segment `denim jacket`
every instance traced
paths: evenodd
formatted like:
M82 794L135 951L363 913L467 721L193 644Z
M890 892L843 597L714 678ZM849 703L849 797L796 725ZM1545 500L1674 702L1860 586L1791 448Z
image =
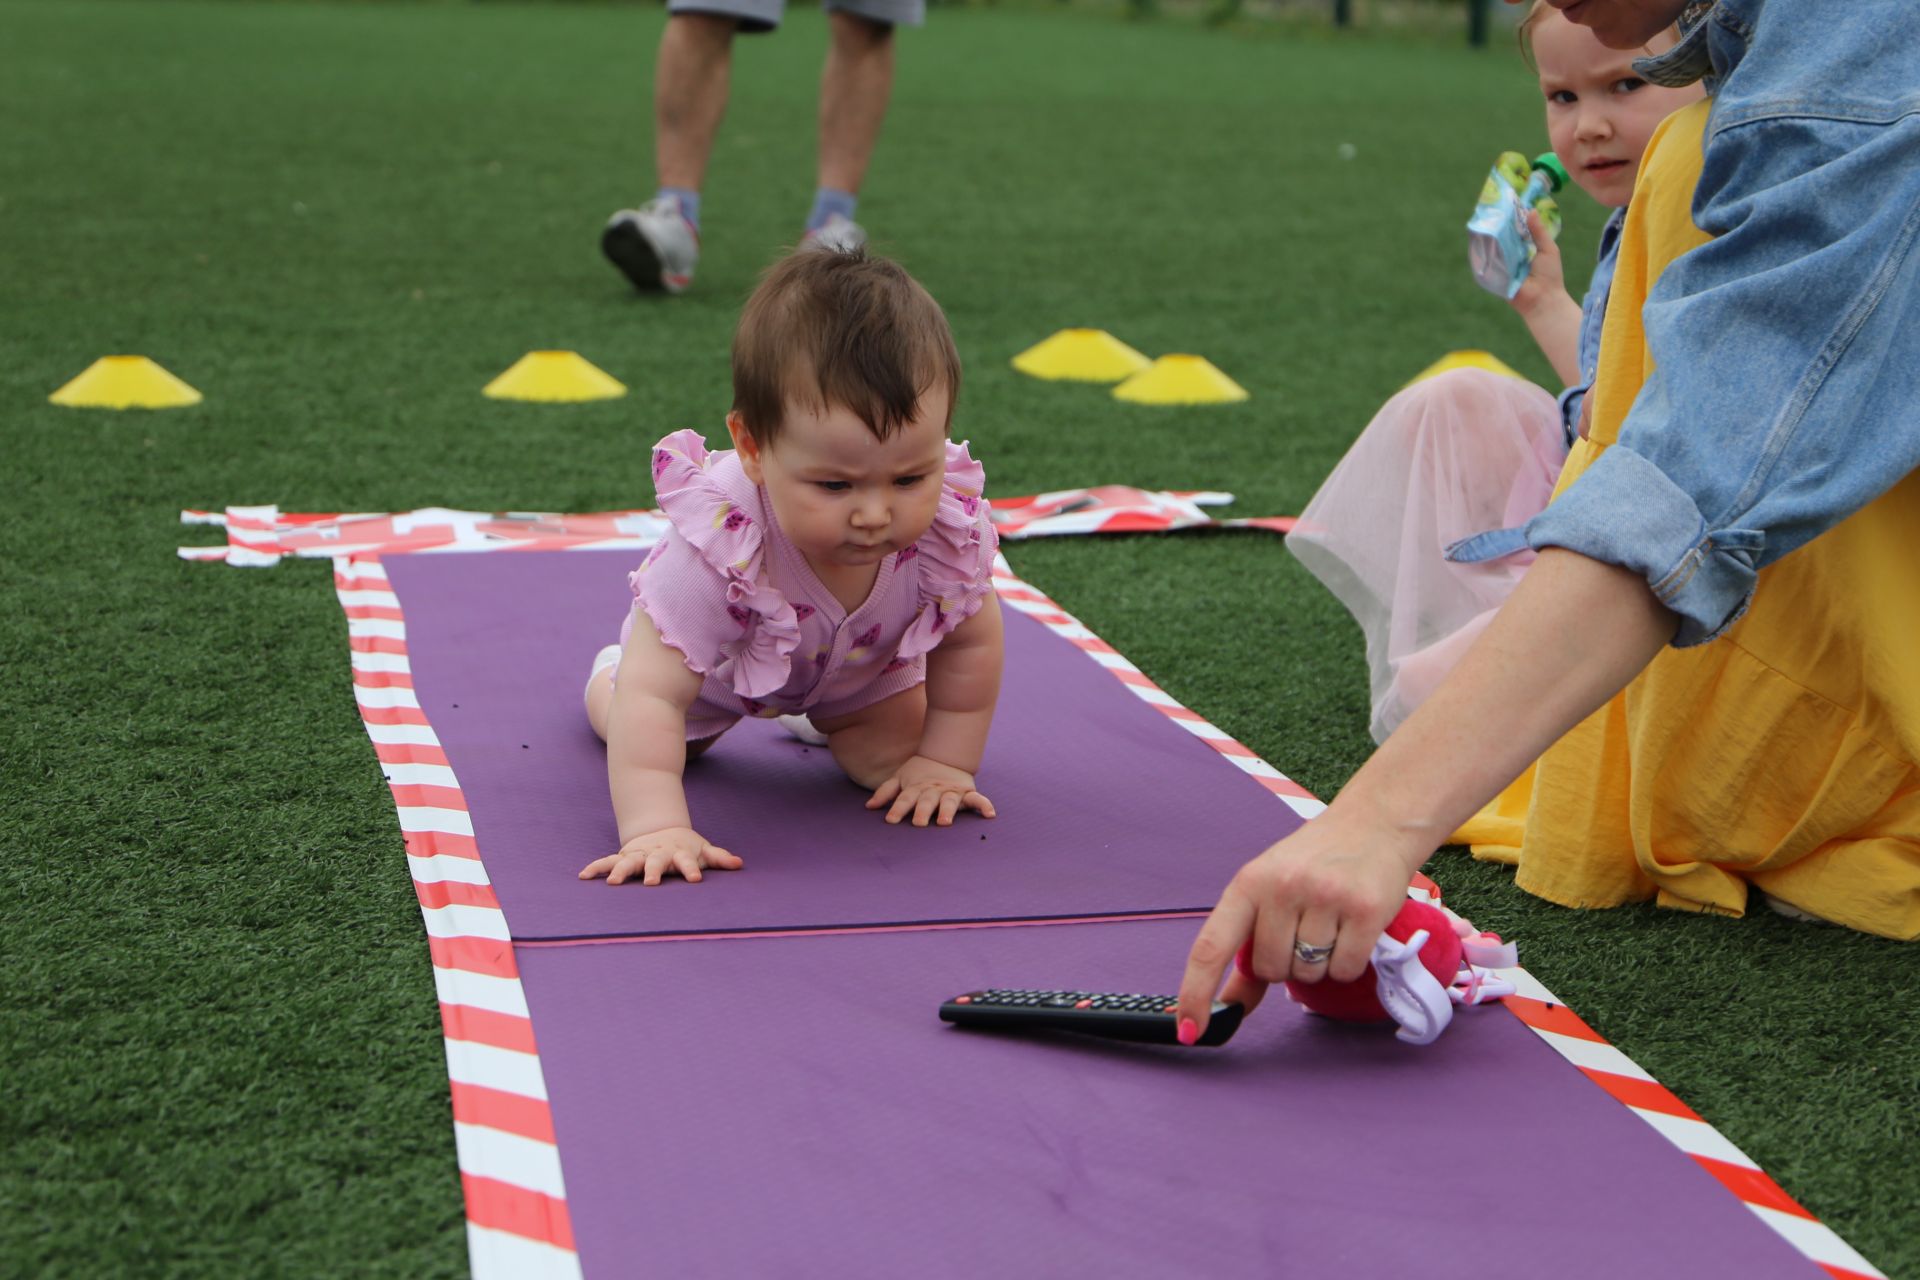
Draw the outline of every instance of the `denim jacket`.
M1672 643L1684 646L1715 638L1746 610L1759 568L1803 545L1884 492L1920 464L1920 46L1920 15L1915 0L1719 0L1697 16L1679 44L1636 67L1650 81L1674 86L1705 78L1713 96L1692 212L1698 228L1716 237L1666 266L1642 313L1655 371L1639 393L1614 445L1523 530L1532 548L1561 547L1639 572L1680 621Z
M1578 422L1586 394L1591 390L1597 370L1603 323L1618 255L1619 242L1626 210L1620 207L1610 215L1600 233L1597 260L1586 292L1583 296L1577 347L1580 382L1564 389L1557 398L1566 442L1570 446L1577 437Z

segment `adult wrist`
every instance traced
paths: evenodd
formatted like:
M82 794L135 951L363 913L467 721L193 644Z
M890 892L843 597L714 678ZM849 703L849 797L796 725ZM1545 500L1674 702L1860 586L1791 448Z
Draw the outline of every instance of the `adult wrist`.
M1355 778L1362 784L1357 790L1351 785L1336 796L1326 813L1315 819L1316 824L1334 820L1336 826L1346 829L1357 847L1387 850L1410 877L1421 868L1454 829L1428 817L1400 812L1389 798L1373 795L1363 779Z

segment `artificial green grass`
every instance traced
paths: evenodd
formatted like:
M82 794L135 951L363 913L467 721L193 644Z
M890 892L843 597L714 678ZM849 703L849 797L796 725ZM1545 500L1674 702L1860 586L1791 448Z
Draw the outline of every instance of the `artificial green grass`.
M727 401L726 343L737 304L776 244L793 240L811 188L812 108L824 31L815 12L739 49L733 104L713 160L697 289L673 302L635 298L596 256L603 217L648 193L648 80L661 14L652 7L150 5L0 2L0 281L0 407L11 518L1 524L5 736L0 755L0 1274L459 1274L466 1255L432 980L390 803L348 693L342 621L320 564L247 572L174 560L179 507L275 501L288 511L463 506L584 511L647 503L646 446L682 425L716 432ZM1380 400L1444 349L1481 345L1545 379L1517 321L1468 282L1459 225L1492 153L1540 141L1532 88L1514 56L1408 41L1227 32L1061 12L943 8L903 42L899 88L861 214L948 307L969 372L958 419L1003 494L1102 481L1234 490L1250 515L1297 511ZM1892 1275L1920 1275L1920 1244L1911 1235L1920 1039L1912 950L1836 930L1635 910L1574 914L1519 894L1506 873L1446 852L1432 869L1465 912L1522 942L1529 967ZM1264 534L1015 544L1011 560L1182 699L1323 795L1337 788L1369 749L1358 632ZM1146 352L1201 351L1253 392L1244 405L1158 412L1014 375L1007 358L1056 328L1104 326ZM202 406L159 414L62 411L44 398L99 354L150 354L208 395ZM575 348L632 386L625 400L561 408L487 402L477 390L523 351ZM1569 255L1588 255L1600 212L1571 199ZM1428 1101L1496 1110L1493 1098Z

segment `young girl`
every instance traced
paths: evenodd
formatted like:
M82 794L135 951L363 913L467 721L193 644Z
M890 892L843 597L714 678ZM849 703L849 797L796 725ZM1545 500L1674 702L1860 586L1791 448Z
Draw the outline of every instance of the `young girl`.
M1634 52L1615 51L1538 0L1519 25L1521 42L1538 72L1551 146L1577 185L1613 212L1601 234L1599 258L1583 303L1575 303L1565 287L1561 255L1534 215L1528 215L1539 252L1526 281L1511 302L1567 388L1557 399L1530 383L1480 370L1458 370L1416 383L1387 403L1313 498L1287 542L1291 550L1352 612L1365 634L1372 695L1372 734L1380 742L1422 702L1488 622L1535 556L1514 539L1476 539L1450 557L1448 548L1479 533L1516 528L1544 507L1580 425L1586 392L1592 383L1622 220L1648 140L1663 117L1701 97L1699 88L1660 89L1634 75ZM1673 44L1671 32L1655 41L1653 51Z
M807 249L770 269L744 309L733 347L734 407L726 422L735 449L710 454L696 431L678 431L655 446L651 462L658 500L673 526L630 579L635 599L620 640L597 657L585 697L590 721L604 739L621 849L584 867L579 877L658 884L669 873L697 883L705 868L738 869L741 858L706 841L693 826L682 784L682 769L741 717L805 713L842 767L892 823L949 825L963 808L994 817L994 806L975 786L1000 681L1003 630L990 576L997 543L983 497L984 469L946 437L961 372L951 334L936 302L896 264L864 253Z

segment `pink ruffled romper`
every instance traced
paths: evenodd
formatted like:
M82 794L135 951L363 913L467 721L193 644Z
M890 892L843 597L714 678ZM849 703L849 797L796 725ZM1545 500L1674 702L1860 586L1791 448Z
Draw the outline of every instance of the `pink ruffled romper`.
M673 527L629 579L636 600L666 644L683 654L690 669L706 677L686 720L689 741L714 736L744 716L769 717L799 712L824 719L858 710L925 681L925 655L986 602L998 542L983 495L984 471L963 445L948 444L942 492L933 524L920 540L883 560L868 598L850 614L819 581L800 552L778 528L763 492L749 480L733 450L709 452L700 433L686 429L663 438L652 453L657 500ZM619 637L624 645L633 626L630 612Z

